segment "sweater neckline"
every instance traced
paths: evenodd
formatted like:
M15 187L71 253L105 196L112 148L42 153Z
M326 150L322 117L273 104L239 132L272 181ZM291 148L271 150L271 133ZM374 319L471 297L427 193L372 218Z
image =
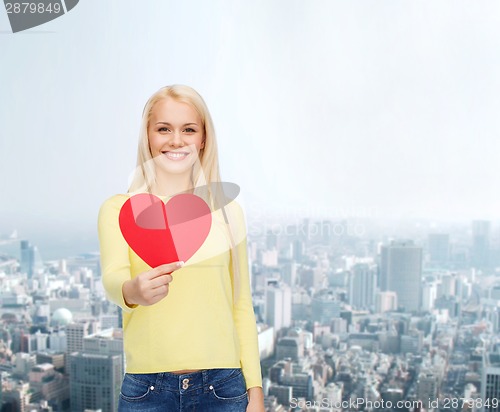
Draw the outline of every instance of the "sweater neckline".
M136 193L127 193L125 194L129 197L135 196L133 195L144 194L149 194L154 196L163 200L165 199L169 199L177 195L159 195L147 192L138 192Z

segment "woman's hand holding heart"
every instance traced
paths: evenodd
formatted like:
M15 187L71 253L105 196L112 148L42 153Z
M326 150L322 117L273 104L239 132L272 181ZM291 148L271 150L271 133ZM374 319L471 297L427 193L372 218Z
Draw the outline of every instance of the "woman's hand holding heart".
M174 279L170 273L183 266L183 262L172 262L174 263L164 264L150 270L144 272L125 282L122 287L122 291L125 302L128 306L139 305L146 306L153 305L168 295L169 289L169 283Z

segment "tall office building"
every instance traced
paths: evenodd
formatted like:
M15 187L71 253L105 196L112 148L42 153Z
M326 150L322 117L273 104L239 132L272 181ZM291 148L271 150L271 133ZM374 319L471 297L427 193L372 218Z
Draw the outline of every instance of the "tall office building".
M77 411L95 409L99 406L103 411L116 411L121 384L124 372L123 337L122 329L110 328L103 331L83 337L83 352L73 352L70 356L70 379L71 401L71 411Z
M294 361L297 362L303 357L304 353L304 345L300 337L291 337L287 336L279 340L276 346L276 358L280 360L282 359L289 358Z
M288 386L276 385L271 385L269 388L268 395L276 397L277 400L279 404L284 405L288 405L291 403L292 399L292 387ZM273 409L265 409L268 410L275 410Z
M325 270L318 266L312 269L306 268L301 268L298 272L299 285L307 289L310 288L321 289L323 281L325 277ZM329 283L332 284L332 282Z
M441 282L438 289L438 293L437 297L447 296L447 297L451 296L455 296L457 295L456 291L457 287L457 275L453 273L445 273L440 276Z
M305 253L305 245L303 240L298 239L293 241L293 251L292 255L294 260L299 263L301 263L304 257Z
M89 334L89 326L88 322L80 322L78 323L71 323L66 326L67 352L70 353L83 350L83 338Z
M497 402L500 398L500 354L496 353L486 352L483 356L483 362L481 386L481 397L483 404L488 405L483 407L481 411L499 411L500 407ZM496 403L492 403L494 399ZM497 405L496 409L493 405ZM489 402L485 401L489 400Z
M484 268L489 266L490 238L490 221L477 220L472 222L472 241L471 262L473 267L480 268Z
M83 348L83 338L89 334L90 326L88 322L81 322L77 323L71 323L67 325L65 329L66 341L66 351L67 355L66 362L66 374L70 371L70 355L74 352L82 352Z
M433 400L437 398L438 394L438 381L436 376L429 370L425 370L419 373L417 384L417 399L423 402L424 408L428 409L427 407L429 400Z
M70 393L71 411L76 412L82 412L86 410L102 410L102 412L113 412L117 410L118 395L120 390L123 374L123 365L120 355L111 355L91 354L76 352L70 355Z
M380 282L381 291L392 291L396 292L399 306L404 308L407 311L418 311L421 306L422 248L416 245L410 240L394 241L389 245L381 248Z
M281 328L290 326L291 324L292 296L290 287L286 285L280 284L276 281L268 281L266 289L266 323L269 325L274 327L275 332L278 332Z
M120 355L122 359L122 364L124 364L123 332L122 329L116 328L109 328L100 332L89 335L83 338L83 353L93 354L114 355Z
M450 247L449 234L438 233L428 234L428 248L430 260L431 263L436 265L443 266L449 262L450 254Z
M435 301L437 297L437 283L434 281L427 281L422 284L422 303L421 307L423 311L431 312L435 305Z
M314 393L312 371L305 373L305 372L289 374L284 375L281 380L281 384L284 386L288 386L292 387L292 394L294 398L304 397L307 401L312 401Z
M20 244L21 250L21 255L20 268L22 273L27 273L28 279L32 279L35 269L35 261L36 247L31 245L29 241L25 240L21 240Z
M297 263L293 262L294 261L290 261L282 265L281 271L281 275L284 282L289 286L295 286L297 282Z
M375 293L377 269L376 265L372 265L364 263L357 263L351 269L351 273L349 279L349 303L356 308L361 309L367 309L372 307L375 302Z
M314 321L320 322L322 324L329 324L333 318L338 318L341 316L342 306L342 302L337 299L337 297L332 294L320 293L314 296L313 296L311 305L312 319Z

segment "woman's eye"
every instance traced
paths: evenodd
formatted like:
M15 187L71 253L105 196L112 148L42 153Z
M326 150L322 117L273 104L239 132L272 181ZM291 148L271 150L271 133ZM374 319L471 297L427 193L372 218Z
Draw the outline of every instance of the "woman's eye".
M185 131L189 133L193 133L196 131L194 129L190 128L186 128Z
M161 132L162 131L168 131L170 130L166 127L162 127L157 130L159 131Z

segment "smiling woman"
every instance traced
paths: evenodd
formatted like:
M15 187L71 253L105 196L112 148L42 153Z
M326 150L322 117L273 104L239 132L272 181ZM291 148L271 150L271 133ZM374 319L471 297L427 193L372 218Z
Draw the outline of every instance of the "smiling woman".
M101 206L98 225L101 250L102 281L108 298L123 309L124 345L127 369L122 385L118 411L156 411L165 410L242 411L264 412L264 407L257 331L249 280L245 220L240 207L234 200L221 208L216 187L220 182L216 141L212 121L205 103L199 94L187 86L169 86L161 89L150 98L144 109L139 145L137 169L128 193L111 197ZM171 262L151 268L137 252L142 248L127 243L119 222L125 205L135 214L133 199L156 199L161 211L173 210L167 207L181 196L197 198L196 202L204 201L211 216L208 234L202 244L186 262ZM196 218L188 221L190 229L184 238L191 242L201 220ZM144 236L143 244L151 240L148 231L136 217L133 223ZM163 229L175 242L175 232L167 226ZM140 210L143 217L152 211L147 207ZM194 205L184 204L184 209L194 209ZM199 192L200 186L208 189ZM157 247L162 242L153 242ZM171 197L175 198L163 205Z
M198 187L209 182L220 182L217 145L213 123L207 107L201 96L192 88L180 85L162 88L149 99L144 108L139 140L137 167L128 192L147 192L170 195L194 187ZM183 152L187 153L190 160L177 169L165 168L165 158L173 159ZM182 169L184 165L190 172L190 182L187 178L188 172Z
M193 107L186 103L177 101L170 96L156 103L151 112L150 123L148 128L149 146L157 168L157 175L156 190L161 194L165 194L166 187L177 192L167 184L170 174L178 175L176 180L185 187L189 182L192 167L199 157L200 151L204 147L205 139L200 116Z

